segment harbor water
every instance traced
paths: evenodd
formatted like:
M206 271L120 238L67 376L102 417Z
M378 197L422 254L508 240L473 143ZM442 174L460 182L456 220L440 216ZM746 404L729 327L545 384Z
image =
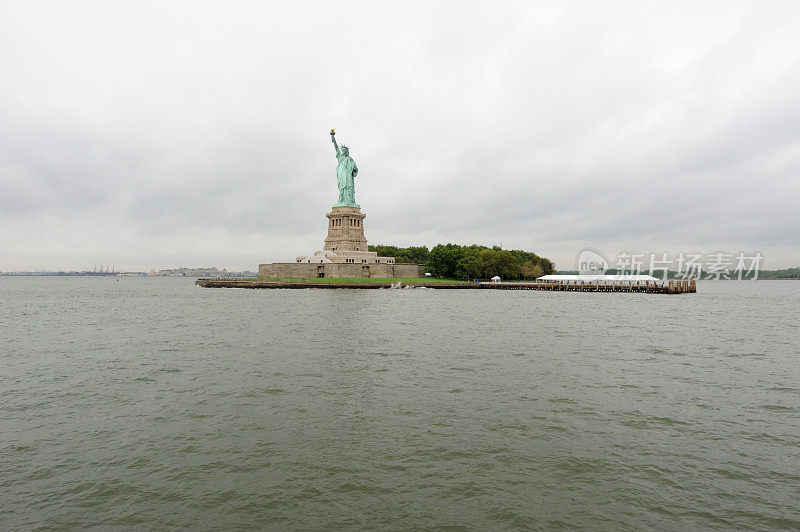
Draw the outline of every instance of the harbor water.
M469 529L799 529L800 521L800 281L699 282L698 293L681 295L473 290L258 290L198 288L189 278L4 277L0 279L0 529L133 528L412 529L446 527Z

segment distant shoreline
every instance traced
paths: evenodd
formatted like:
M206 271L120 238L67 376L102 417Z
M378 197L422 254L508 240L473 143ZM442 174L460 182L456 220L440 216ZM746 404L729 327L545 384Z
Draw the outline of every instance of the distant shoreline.
M112 274L81 273L63 272L45 273L39 272L0 272L0 277L106 277L130 277L153 278L190 278L197 279L210 277L206 274L180 275L157 274L155 275L145 273L123 272ZM742 278L741 281L750 281L754 280L759 281L770 280L793 281L800 281L800 278L794 277L763 277L760 275L756 280L749 277ZM213 279L230 280L244 280L255 279L254 275L228 275L226 276L214 276ZM696 281L737 281L740 279L733 278L709 279L700 278ZM683 278L671 276L667 278L677 280ZM561 273L571 273L569 272L558 272Z

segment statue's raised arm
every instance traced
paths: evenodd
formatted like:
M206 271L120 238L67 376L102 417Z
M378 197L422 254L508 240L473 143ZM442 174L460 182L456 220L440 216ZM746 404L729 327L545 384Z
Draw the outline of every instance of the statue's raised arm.
M330 133L331 137L337 156L340 154L340 150L335 138L335 129L331 129Z

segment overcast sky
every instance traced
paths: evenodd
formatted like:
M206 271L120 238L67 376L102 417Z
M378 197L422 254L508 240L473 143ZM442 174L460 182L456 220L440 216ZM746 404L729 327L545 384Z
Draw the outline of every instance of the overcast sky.
M800 3L796 2L366 2L39 2L8 0L0 5L0 270L81 269L103 263L131 270L181 266L213 266L254 270L259 262L286 261L322 248L330 206L337 200L335 159L328 132L333 126L357 162L356 199L366 214L365 231L370 244L433 245L440 242L479 243L535 251L569 270L581 250L589 246L611 258L621 252L761 252L769 269L800 265Z

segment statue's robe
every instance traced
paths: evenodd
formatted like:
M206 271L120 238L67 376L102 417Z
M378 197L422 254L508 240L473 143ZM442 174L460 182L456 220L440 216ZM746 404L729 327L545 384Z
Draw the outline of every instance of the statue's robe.
M355 162L350 156L339 153L337 156L338 163L337 168L337 179L339 191L339 200L338 205L345 205L356 206L354 190L354 177L357 175L358 169Z

